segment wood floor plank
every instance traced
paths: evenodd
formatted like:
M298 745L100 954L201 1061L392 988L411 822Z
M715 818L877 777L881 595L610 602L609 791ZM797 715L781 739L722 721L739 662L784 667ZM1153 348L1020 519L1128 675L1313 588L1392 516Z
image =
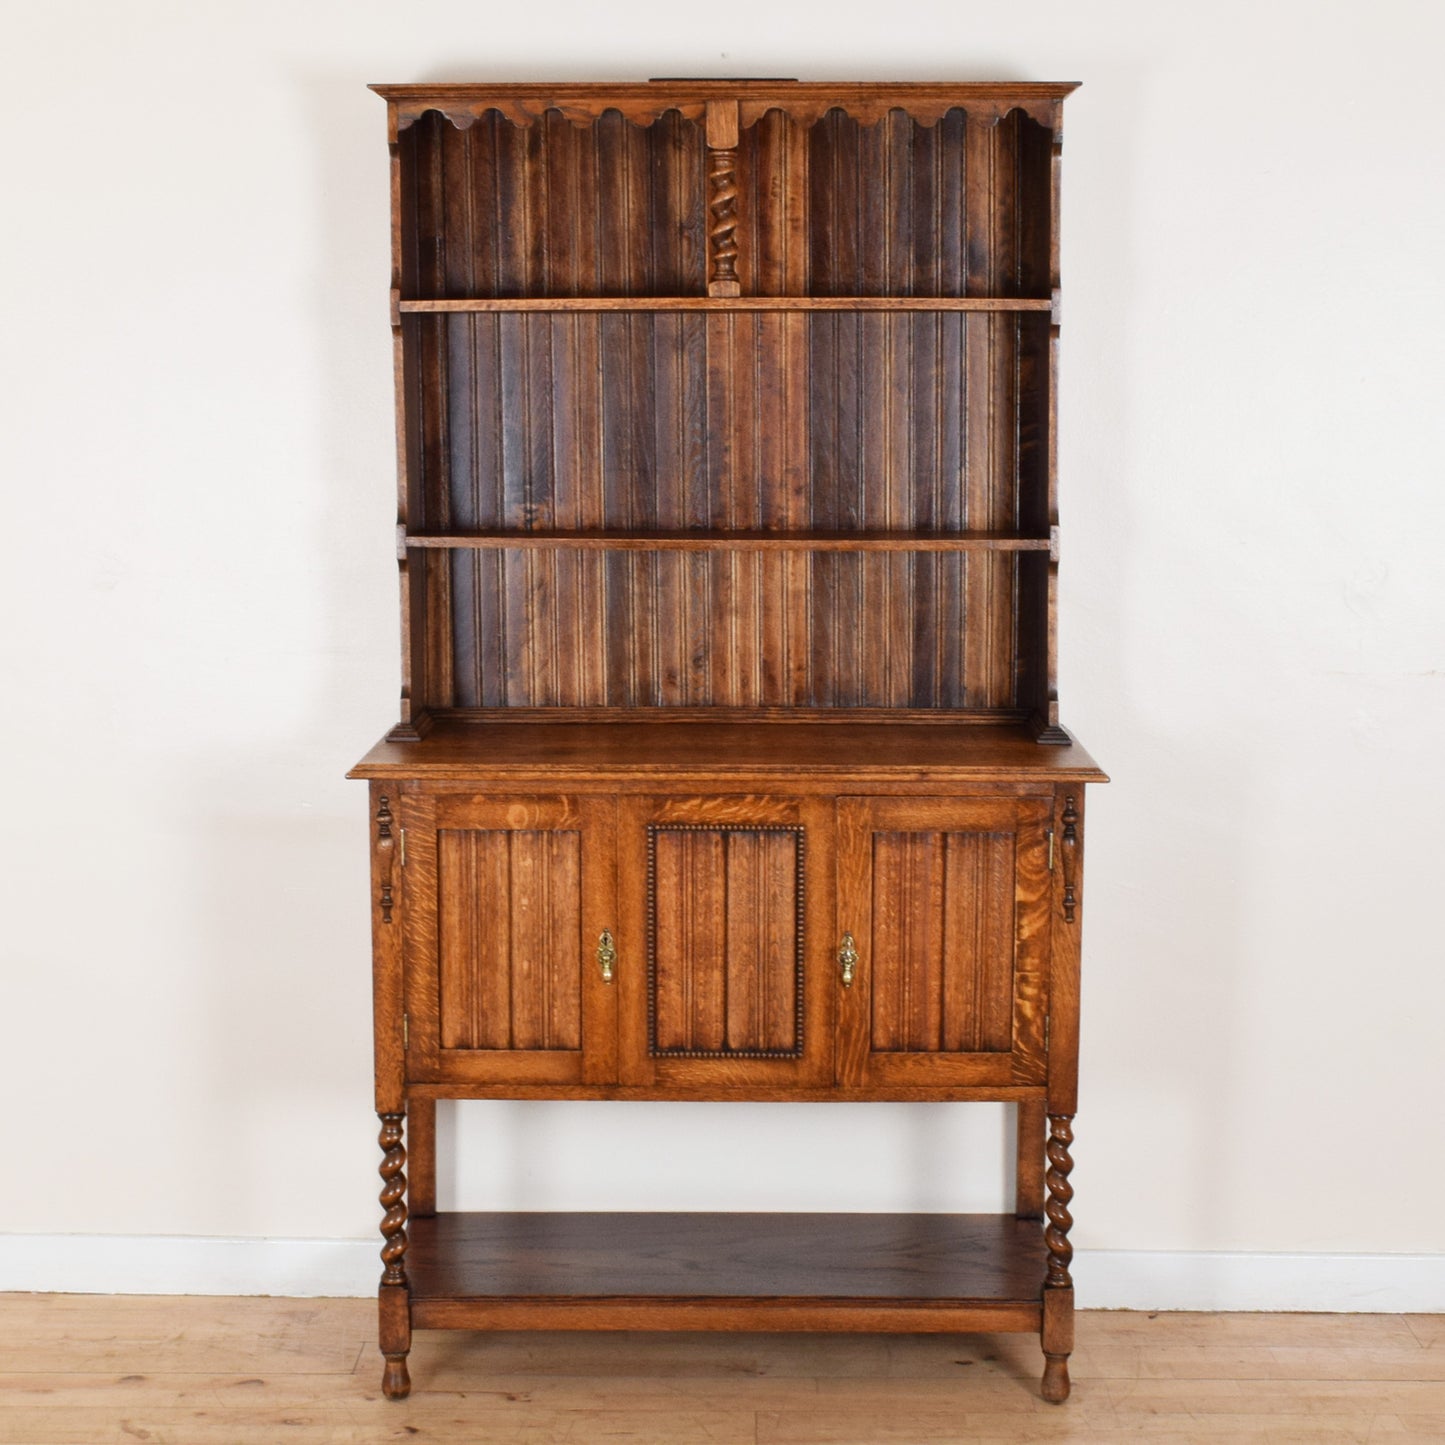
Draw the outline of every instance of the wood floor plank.
M158 1445L275 1445L280 1440L316 1445L375 1445L382 1440L484 1442L490 1445L676 1445L680 1442L705 1442L709 1445L755 1445L754 1413L681 1411L634 1414L614 1411L564 1412L531 1410L504 1412L476 1408L475 1402L464 1398L456 1401L380 1402L368 1409L151 1409L122 1413L102 1408L35 1409L0 1413L0 1440L9 1445Z
M139 1441L152 1445L275 1445L276 1440L304 1441L306 1445L368 1445L376 1441L407 1438L401 1431L378 1434L372 1425L357 1421L348 1410L218 1410L148 1408L123 1411L104 1407L63 1407L55 1409L0 1410L0 1440L7 1445L135 1445Z
M759 1412L758 1445L898 1445L951 1442L1113 1441L1170 1442L1260 1442L1275 1445L1304 1440L1314 1445L1362 1445L1374 1439L1375 1417L1361 1416L1324 1421L1305 1415L1208 1417L1197 1418L1182 1414L1131 1420L1112 1417L1105 1412L1083 1415L1072 1398L1065 1407L1023 1417L968 1411L861 1412L826 1410L811 1412Z
M819 1402L826 1406L864 1414L896 1412L901 1409L942 1411L977 1410L992 1414L1048 1414L1057 1412L1038 1394L1037 1369L1025 1380L996 1375L974 1374L964 1378L962 1372L950 1378L891 1380L833 1380L819 1392ZM1113 1414L1112 1402L1106 1392L1108 1382L1077 1382L1070 1403L1072 1415L1103 1407Z
M130 1374L74 1372L0 1373L0 1409L32 1406L85 1408L103 1405L113 1408L180 1406L201 1408L300 1407L343 1407L374 1396L380 1399L380 1371L367 1370L360 1374L222 1374L174 1372Z
M1416 1415L1412 1414L1377 1417L1376 1426L1377 1437L1393 1444L1401 1439L1441 1441L1445 1439L1445 1414Z
M1076 1387L1068 1405L1048 1406L1038 1397L1039 1350L1030 1335L886 1336L418 1332L411 1355L414 1395L403 1403L380 1398L374 1303L368 1300L289 1300L0 1295L0 1330L7 1344L0 1374L0 1445L222 1445L357 1445L396 1440L497 1445L661 1445L697 1441L730 1445L936 1445L940 1442L1237 1442L1384 1445L1445 1441L1445 1317L1082 1313L1071 1368Z
M1445 1314L1420 1314L1405 1317L1408 1326L1417 1340L1422 1346L1432 1348L1445 1348Z
M3 1362L10 1371L35 1372L70 1370L127 1373L178 1370L222 1372L242 1368L263 1373L301 1373L350 1372L374 1326L375 1306L366 1301L298 1299L185 1297L53 1295L0 1295L0 1337L7 1341Z
M1337 1379L1445 1381L1445 1349L1303 1348L1172 1346L1141 1348L1096 1342L1075 1354L1070 1367L1073 1378L1159 1379L1186 1380L1190 1379L1327 1380Z
M1195 1415L1226 1414L1263 1416L1274 1413L1344 1416L1401 1413L1445 1413L1445 1382L1344 1380L1322 1381L1279 1380L1257 1381L1223 1380L1168 1381L1164 1380L1116 1381L1093 1381L1095 1388L1105 1391L1114 1410L1121 1415L1156 1412L1163 1409Z
M822 1409L809 1412L758 1412L757 1445L941 1445L945 1442L975 1442L985 1437L1013 1442L1072 1440L1101 1441L1120 1438L1113 1421L1107 1414L1083 1418L1070 1401L1065 1418L1056 1406L1050 1414L1018 1416L933 1408L895 1411Z
M1035 1336L1022 1334L983 1334L966 1336L894 1336L887 1340L888 1377L898 1379L924 1378L941 1375L955 1378L961 1369L975 1368L1021 1378L1035 1375L1039 1366L1039 1347Z

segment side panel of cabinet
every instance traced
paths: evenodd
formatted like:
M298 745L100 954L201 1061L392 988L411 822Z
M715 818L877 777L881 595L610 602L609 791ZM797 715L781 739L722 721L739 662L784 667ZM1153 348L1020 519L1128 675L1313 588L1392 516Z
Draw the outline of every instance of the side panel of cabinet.
M404 937L408 1028L407 1075L417 1081L544 1083L608 1082L615 1078L615 991L602 979L595 953L602 930L614 927L615 867L613 848L615 806L610 798L473 796L442 793L409 797L402 806L406 840Z
M845 992L840 1029L839 1081L851 1086L1014 1085L1044 1083L1050 928L1048 800L1024 798L843 798L838 804L839 928L852 934L858 956L855 984Z
M619 832L621 892L618 968L622 1083L652 1086L820 1086L832 1078L833 1012L828 961L832 908L832 807L828 801L752 796L632 798L621 803Z

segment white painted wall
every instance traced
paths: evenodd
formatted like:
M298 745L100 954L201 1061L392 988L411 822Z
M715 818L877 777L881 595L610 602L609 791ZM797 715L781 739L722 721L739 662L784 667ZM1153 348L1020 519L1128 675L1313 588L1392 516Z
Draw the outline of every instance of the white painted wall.
M394 717L396 673L383 107L367 80L785 74L808 78L1079 78L1066 144L1063 716L1116 778L1092 798L1076 1241L1091 1251L1437 1253L1445 1161L1436 1145L1445 987L1438 876L1445 811L1445 589L1440 257L1445 247L1445 150L1434 93L1445 20L1416 0L1165 6L1143 0L692 5L287 3L5 2L0 11L6 202L0 236L0 397L5 495L3 893L5 1159L0 1232L371 1239L378 1216L370 1087L363 788L341 774ZM993 1207L1002 1192L1005 1116L997 1109L475 1105L443 1127L465 1137L442 1188L450 1202L548 1207Z

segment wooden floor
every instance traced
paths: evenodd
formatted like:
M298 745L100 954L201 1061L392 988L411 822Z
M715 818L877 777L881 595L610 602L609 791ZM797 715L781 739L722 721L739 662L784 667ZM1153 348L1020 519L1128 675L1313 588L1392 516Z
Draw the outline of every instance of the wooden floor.
M1039 1350L1032 1337L419 1334L411 1358L413 1397L396 1405L381 1400L371 1301L0 1295L0 1440L9 1445L103 1445L109 1442L191 1445L350 1445L397 1440L485 1445L843 1445L918 1445L942 1441L1365 1442L1445 1441L1445 1316L1362 1316L1085 1313L1079 1317L1073 1400L1057 1408L1038 1400Z

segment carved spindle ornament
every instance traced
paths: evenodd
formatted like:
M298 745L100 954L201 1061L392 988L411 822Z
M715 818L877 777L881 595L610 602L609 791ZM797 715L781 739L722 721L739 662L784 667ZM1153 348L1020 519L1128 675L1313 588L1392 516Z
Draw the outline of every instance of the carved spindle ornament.
M738 248L736 234L738 219L736 168L738 152L736 148L717 148L709 150L710 205L711 221L709 231L711 267L709 280L713 283L738 283L736 267Z
M1074 797L1070 795L1065 798L1065 809L1062 817L1063 827L1062 845L1064 884L1063 906L1065 921L1071 924L1075 922L1077 904L1076 879L1078 840L1077 826L1078 816Z
M1070 1271L1073 1249L1068 1237L1073 1221L1068 1206L1075 1194L1067 1179L1074 1164L1069 1150L1073 1140L1072 1115L1050 1115L1049 1120L1050 1131L1046 1149L1048 1165L1045 1177L1047 1196L1045 1207L1047 1222L1044 1233L1048 1255L1046 1285L1050 1287L1072 1287Z
M403 1285L407 1283L404 1262L407 1245L406 1228L408 1214L406 1206L405 1150L403 1144L403 1114L380 1114L382 1125L378 1142L384 1152L379 1171L384 1182L379 1198L385 1212L380 1226L384 1241L381 1252L384 1268L381 1285Z
M392 830L394 820L387 796L383 795L378 799L378 810L376 815L378 856L381 868L380 895L379 899L383 923L391 924L394 905L392 881L392 869L395 841Z

